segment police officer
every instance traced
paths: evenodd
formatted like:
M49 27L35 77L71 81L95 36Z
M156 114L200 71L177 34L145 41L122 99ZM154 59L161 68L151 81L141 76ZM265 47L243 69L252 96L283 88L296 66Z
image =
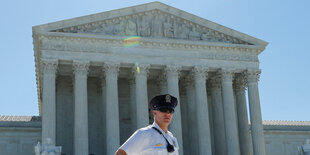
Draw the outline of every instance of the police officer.
M137 130L116 152L115 155L178 155L178 151L179 147L176 139L170 131L168 131L168 126L172 119L175 107L177 106L177 99L169 94L162 95L156 96L150 101L150 106L152 110L154 117L154 123L148 126Z

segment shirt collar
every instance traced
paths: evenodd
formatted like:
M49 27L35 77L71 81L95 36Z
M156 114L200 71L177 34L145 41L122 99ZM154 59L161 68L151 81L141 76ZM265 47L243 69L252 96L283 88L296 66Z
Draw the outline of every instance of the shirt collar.
M162 128L160 128L158 124L157 124L155 120L154 119L153 126L160 130L163 134L165 134L167 133L163 131Z

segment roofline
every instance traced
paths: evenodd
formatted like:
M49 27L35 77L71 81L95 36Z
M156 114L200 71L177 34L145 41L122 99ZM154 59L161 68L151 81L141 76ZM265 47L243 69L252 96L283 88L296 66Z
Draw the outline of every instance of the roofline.
M33 26L33 32L35 33L46 32L52 30L73 26L85 24L98 21L121 16L124 16L136 13L148 11L156 9L178 16L190 21L220 32L229 35L246 41L253 44L258 45L265 47L268 45L268 42L262 40L232 29L216 23L184 11L168 5L157 1L153 2L122 8L103 12L74 18L49 23L35 26ZM141 10L139 12L136 10Z

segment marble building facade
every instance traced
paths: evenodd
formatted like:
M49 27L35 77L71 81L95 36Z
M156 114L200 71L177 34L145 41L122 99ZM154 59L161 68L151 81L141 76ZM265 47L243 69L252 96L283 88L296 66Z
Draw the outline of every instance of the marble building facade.
M33 27L33 33L40 118L42 118L40 132L42 136L37 136L36 140L50 138L58 146L62 146L62 153L68 155L108 154L112 155L119 146L138 128L144 127L153 121L149 111L148 103L151 98L158 94L170 93L178 98L180 103L176 110L170 129L178 139L180 147L180 154L203 155L252 155L263 155L271 149L265 140L264 129L261 113L258 86L260 72L258 56L269 43L158 2L140 5L37 26ZM129 40L137 43L136 47L129 47L127 42L123 40L129 36L140 36L137 40ZM308 132L301 134L300 138L304 136Z

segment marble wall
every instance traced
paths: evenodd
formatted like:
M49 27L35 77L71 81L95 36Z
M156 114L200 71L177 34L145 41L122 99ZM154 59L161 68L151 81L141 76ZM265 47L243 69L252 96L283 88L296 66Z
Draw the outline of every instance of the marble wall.
M36 124L32 123L27 123L23 122L15 123L15 121L13 126L12 123L8 122L1 122L0 120L0 155L33 155L34 153L34 147L41 139L41 127ZM18 126L15 125L17 124Z
M310 126L304 127L306 126L266 126L265 124L264 128L264 132L266 148L266 154L269 155L298 155L298 146L305 144L306 138L307 140L310 136Z

